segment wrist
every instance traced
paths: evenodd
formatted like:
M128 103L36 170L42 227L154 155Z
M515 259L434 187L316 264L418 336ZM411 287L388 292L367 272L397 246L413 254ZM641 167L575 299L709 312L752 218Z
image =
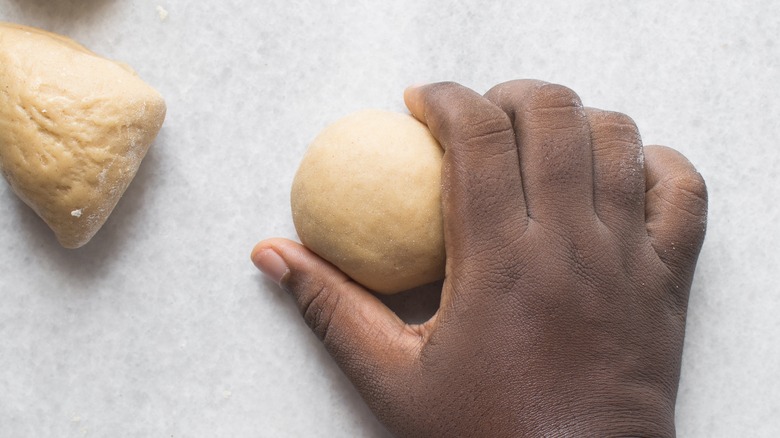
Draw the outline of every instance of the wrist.
M604 395L583 398L581 403L569 410L569 415L560 415L557 420L549 423L552 427L546 427L538 436L606 437L648 437L669 438L675 436L674 413L674 400L670 401L656 391L641 389L626 395Z

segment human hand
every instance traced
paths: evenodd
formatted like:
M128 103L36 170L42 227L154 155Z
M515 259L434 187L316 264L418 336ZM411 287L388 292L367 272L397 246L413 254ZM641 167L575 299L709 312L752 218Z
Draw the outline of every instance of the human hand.
M379 418L395 435L412 437L521 436L674 436L674 415L689 289L706 226L707 193L703 180L690 163L676 151L658 146L643 147L635 123L622 114L584 108L575 92L558 85L523 79L498 85L483 96L454 83L439 83L407 90L404 98L413 115L427 125L445 150L442 179L442 197L447 263L440 308L428 322L409 326L361 286L299 244L279 238L258 243L251 258L259 268L292 294L307 322Z

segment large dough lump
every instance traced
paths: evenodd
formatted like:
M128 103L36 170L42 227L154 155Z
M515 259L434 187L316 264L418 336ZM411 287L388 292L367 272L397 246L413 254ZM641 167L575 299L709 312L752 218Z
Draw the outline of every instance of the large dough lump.
M36 29L0 22L0 169L15 193L49 225L62 245L71 249L85 245L105 222L136 173L143 158L163 123L167 109L161 95L146 84L127 66L101 58L70 39Z
M381 293L395 293L438 280L443 278L445 258L441 209L441 167L443 151L425 126L409 115L373 110L348 115L322 131L309 147L294 180L291 199L294 224L302 243L364 286Z

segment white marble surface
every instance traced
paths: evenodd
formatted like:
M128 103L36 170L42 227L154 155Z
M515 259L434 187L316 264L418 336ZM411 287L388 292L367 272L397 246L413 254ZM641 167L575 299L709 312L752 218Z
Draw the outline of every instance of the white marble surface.
M403 110L401 92L409 84L452 79L484 92L497 82L528 76L566 84L578 91L587 105L623 111L635 118L647 143L666 143L683 151L706 176L711 198L709 231L692 294L677 418L680 437L780 436L780 288L778 284L780 214L776 185L780 175L780 2L772 1L492 1L309 1L285 0L197 2L178 0L0 0L0 20L37 26L75 38L101 54L126 61L165 96L170 108L165 126L134 181L107 224L88 246L74 252L60 248L46 226L0 181L0 437L178 437L221 436L384 437L388 436L301 320L289 299L260 277L247 258L253 243L265 236L295 237L287 205L290 181L306 145L326 123L354 110L369 107Z

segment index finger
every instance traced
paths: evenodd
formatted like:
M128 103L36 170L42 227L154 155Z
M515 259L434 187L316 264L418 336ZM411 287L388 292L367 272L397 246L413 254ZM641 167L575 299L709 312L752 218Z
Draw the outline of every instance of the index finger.
M406 105L414 116L426 125L445 150L442 173L442 207L448 263L466 260L473 256L485 257L498 256L496 249L504 247L524 232L528 221L521 180L519 158L512 123L504 111L474 91L455 83L437 83L408 89L405 93Z

